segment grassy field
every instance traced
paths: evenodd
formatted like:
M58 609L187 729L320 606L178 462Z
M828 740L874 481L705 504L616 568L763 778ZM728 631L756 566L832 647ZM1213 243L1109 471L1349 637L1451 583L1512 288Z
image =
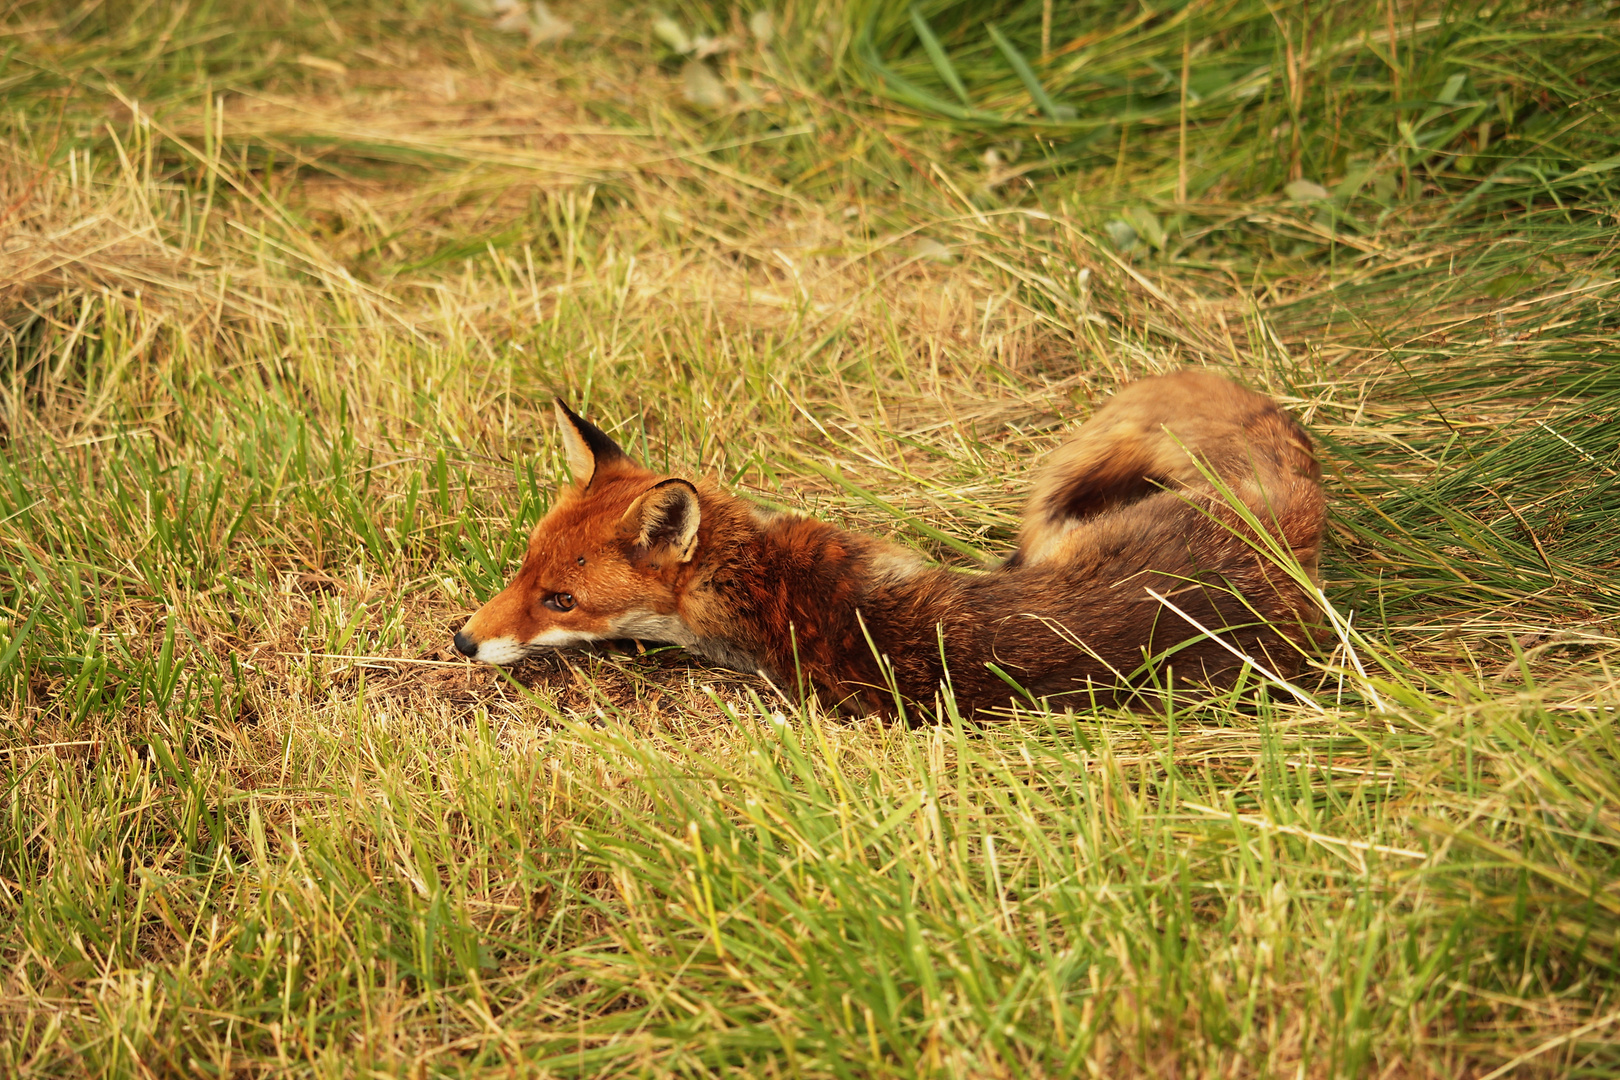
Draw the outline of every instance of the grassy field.
M3 1076L1599 1077L1620 1069L1620 9L1612 3L1085 3L787 0L773 7L556 3L518 27L469 0L214 3L209 0L13 0L0 6L0 1066ZM1035 716L989 728L883 726L785 702L767 684L655 647L558 654L502 674L458 661L449 633L504 580L564 471L548 412L558 392L657 468L714 476L751 497L892 537L957 566L1008 551L1031 465L1123 380L1192 364L1221 369L1285 401L1322 447L1332 505L1325 595L1336 634L1302 685L1143 712Z

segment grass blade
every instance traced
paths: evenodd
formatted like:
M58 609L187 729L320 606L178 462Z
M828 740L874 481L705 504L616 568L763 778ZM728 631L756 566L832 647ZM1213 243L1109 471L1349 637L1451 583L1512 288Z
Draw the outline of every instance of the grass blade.
M918 36L941 79L952 89L963 105L971 107L972 103L961 80L939 40L916 5L910 7L910 18Z
M1037 106L1052 120L1060 122L1074 118L1074 110L1053 101L1030 65L1016 48L993 23L987 23L986 28L991 39L1011 66Z

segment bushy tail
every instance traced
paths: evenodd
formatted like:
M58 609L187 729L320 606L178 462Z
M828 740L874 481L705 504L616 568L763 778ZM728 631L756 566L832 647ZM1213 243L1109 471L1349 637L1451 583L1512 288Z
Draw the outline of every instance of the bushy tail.
M1149 500L1211 490L1210 472L1264 520L1280 521L1287 541L1314 577L1322 527L1318 515L1290 514L1290 506L1303 496L1318 504L1320 472L1309 438L1298 424L1269 399L1205 371L1188 370L1131 383L1104 404L1073 438L1052 453L1038 474L1025 511L1018 548L1007 565L1026 566L1062 558L1065 538L1087 522Z

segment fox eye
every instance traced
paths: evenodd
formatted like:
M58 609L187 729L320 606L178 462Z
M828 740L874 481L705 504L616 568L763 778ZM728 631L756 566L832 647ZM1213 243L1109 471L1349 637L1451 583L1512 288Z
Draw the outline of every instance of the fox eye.
M575 606L575 600L571 593L562 592L552 594L543 601L545 607L558 612L566 612L572 610Z

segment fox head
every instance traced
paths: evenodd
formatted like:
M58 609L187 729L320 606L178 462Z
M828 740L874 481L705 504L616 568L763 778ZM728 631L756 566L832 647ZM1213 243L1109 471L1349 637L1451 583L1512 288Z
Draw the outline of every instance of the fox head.
M609 436L558 401L556 407L558 424L573 480L563 487L554 506L533 530L522 565L514 579L470 618L454 638L455 648L466 656L496 665L512 664L540 648L632 637L680 643L688 636L676 612L680 590L698 548L701 511L698 489L686 480L664 477L635 463Z

